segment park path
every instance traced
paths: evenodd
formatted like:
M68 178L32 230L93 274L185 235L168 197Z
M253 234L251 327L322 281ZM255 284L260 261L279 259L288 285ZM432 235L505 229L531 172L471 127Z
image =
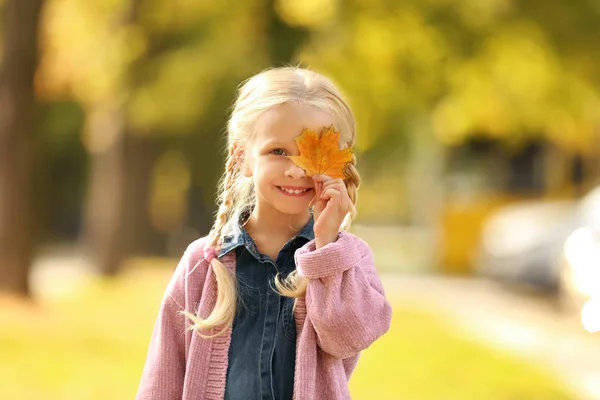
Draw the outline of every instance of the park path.
M441 317L449 320L465 336L551 369L582 400L600 400L600 333L591 334L584 330L577 316L562 314L550 297L522 290L518 291L484 279L468 277L452 277L423 274L399 275L386 274L381 276L388 296L396 302L416 302L431 309Z

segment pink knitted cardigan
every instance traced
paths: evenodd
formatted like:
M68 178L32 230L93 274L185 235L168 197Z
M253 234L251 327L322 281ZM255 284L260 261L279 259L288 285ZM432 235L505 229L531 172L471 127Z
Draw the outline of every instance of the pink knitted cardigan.
M341 231L336 241L316 250L314 239L297 250L294 256L298 272L309 280L305 297L298 299L294 315L297 329L294 400L349 399L348 381L358 361L360 351L368 347L388 330L391 322L392 310L375 269L373 253L365 241L346 231ZM216 279L203 255L207 236L191 243L178 265L166 289L152 335L136 399L141 400L174 400L223 399L228 361L228 353L231 337L231 326L223 335L210 339L203 339L198 334L186 329L189 323L178 311L193 310L201 317L206 318L216 302L217 294ZM231 272L235 273L235 251L231 251L220 259Z

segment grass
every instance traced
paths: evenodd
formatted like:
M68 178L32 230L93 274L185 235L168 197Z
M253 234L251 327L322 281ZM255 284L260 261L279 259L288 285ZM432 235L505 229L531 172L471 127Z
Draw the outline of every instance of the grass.
M419 306L395 305L391 330L363 353L356 371L350 382L350 388L354 399L431 399L456 400L460 399L529 400L574 399L577 398L560 385L552 374L497 350L486 347L462 337L448 324L434 317L432 312L423 309Z
M130 272L115 280L92 281L78 296L62 301L45 301L32 306L6 298L0 300L0 373L3 383L0 387L0 399L92 400L131 399L135 396L157 310L170 273L168 269L150 268L132 268ZM457 335L453 328L416 305L408 307L395 304L394 319L390 331L363 353L350 384L353 399L409 399L413 400L446 399L569 399L574 398L549 374L521 361L473 343Z

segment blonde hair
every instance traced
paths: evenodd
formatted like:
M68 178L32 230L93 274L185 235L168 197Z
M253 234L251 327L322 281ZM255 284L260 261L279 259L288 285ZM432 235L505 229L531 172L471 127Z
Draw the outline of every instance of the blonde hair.
M340 132L340 141L341 149L355 144L355 121L351 110L340 93L329 79L313 71L296 67L283 67L266 70L250 78L240 86L227 127L227 155L225 171L219 182L217 203L219 207L214 224L208 235L207 245L216 251L221 246L223 229L229 219L253 208L256 201L252 179L245 178L241 167L243 162L243 150L253 137L255 123L259 117L272 108L290 102L314 106L326 112L333 117L334 125ZM236 308L237 293L236 278L216 256L209 261L217 281L218 295L214 308L208 317L203 319L185 311L180 312L195 323L188 329L194 330L201 336L206 338L221 335L233 324ZM293 270L284 280L278 274L274 280L277 290L283 296L297 298L304 296L308 281ZM352 203L356 205L360 176L355 166L357 157L355 155L346 169L347 179L344 180ZM356 212L354 208L343 221L341 229L348 230ZM222 328L216 333L211 335L201 334L200 330L209 330L218 327Z

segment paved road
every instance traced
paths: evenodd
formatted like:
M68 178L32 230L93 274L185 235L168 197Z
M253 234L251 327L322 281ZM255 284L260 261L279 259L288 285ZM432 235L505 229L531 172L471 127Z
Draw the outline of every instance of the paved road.
M528 292L511 290L492 282L476 278L465 278L443 277L432 275L382 275L387 295L398 300L407 302L418 301L426 305L432 305L444 317L453 321L467 336L551 368L584 400L600 400L600 333L591 334L584 330L577 316L568 316L561 313L555 305L544 296Z

